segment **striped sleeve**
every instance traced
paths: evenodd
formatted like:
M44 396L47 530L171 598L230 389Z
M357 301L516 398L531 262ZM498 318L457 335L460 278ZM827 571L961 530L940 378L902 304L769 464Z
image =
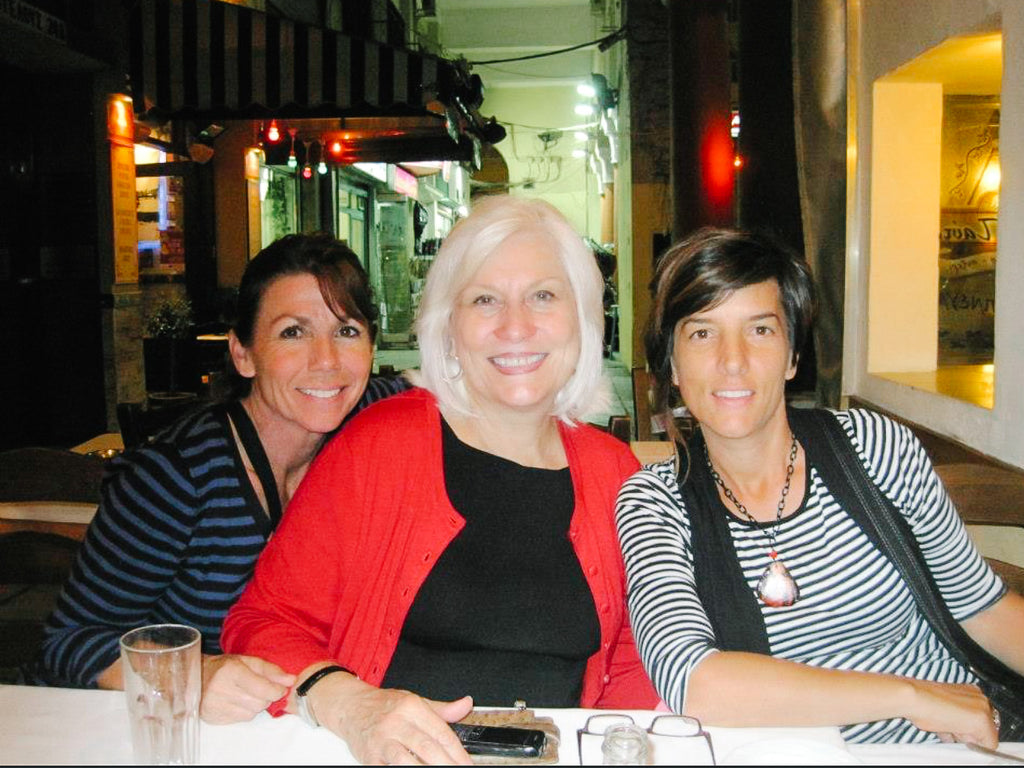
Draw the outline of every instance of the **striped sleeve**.
M684 710L687 680L697 664L716 650L713 630L698 597L695 586L689 526L675 482L672 460L640 470L627 481L619 492L616 508L617 525L626 568L629 612L640 656L659 694L675 713Z
M196 507L196 493L188 472L173 449L163 444L141 449L114 460L103 486L101 503L80 550L71 575L46 626L42 657L47 676L77 687L93 686L97 676L119 657L119 637L127 629L144 623L154 604L165 596L191 538Z
M909 522L943 598L956 620L963 621L991 606L1005 594L1006 588L974 546L957 511L934 469L922 445L909 428L877 413L855 409L837 414L870 475L880 489L897 507Z

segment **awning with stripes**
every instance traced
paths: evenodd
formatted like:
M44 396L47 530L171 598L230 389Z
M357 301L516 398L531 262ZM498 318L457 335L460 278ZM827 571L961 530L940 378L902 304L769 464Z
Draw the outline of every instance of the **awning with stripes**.
M255 11L245 7L208 0L139 0L132 9L131 80L136 112L164 118L230 119L234 118L384 116L423 115L429 102L451 93L457 75L454 64L448 60Z

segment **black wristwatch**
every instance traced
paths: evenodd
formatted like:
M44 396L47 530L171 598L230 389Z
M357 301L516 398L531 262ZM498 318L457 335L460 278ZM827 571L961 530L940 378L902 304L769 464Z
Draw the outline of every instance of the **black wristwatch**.
M357 677L354 672L339 665L329 665L318 670L309 676L295 689L298 714L306 724L312 727L319 727L320 724L315 714L310 707L307 696L312 687L327 675L337 672L345 672Z

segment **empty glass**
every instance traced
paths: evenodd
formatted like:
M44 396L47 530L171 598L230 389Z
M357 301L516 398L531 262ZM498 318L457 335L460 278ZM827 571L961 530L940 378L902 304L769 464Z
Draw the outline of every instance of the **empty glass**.
M198 759L199 705L201 690L201 655L199 630L182 625L165 624L141 627L122 635L120 642L125 692L131 728L134 759L137 764L163 765L170 764L195 764Z
M602 747L602 761L604 765L645 765L648 761L648 743L647 732L638 726L626 724L619 724L608 727L604 732Z

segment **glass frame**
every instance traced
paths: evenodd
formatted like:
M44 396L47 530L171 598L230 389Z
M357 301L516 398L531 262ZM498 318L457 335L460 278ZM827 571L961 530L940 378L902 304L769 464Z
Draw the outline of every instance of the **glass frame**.
M697 718L684 715L664 714L655 716L648 727L643 730L650 736L685 739L702 737L705 741L712 765L717 765L712 741L708 733ZM627 714L609 712L590 715L587 719L583 728L577 729L578 753L580 764L584 766L583 745L585 736L603 737L608 728L618 725L636 725L634 718ZM685 724L690 732L686 733L673 732L672 728L666 726L669 722ZM599 732L592 729L592 723L608 721Z

